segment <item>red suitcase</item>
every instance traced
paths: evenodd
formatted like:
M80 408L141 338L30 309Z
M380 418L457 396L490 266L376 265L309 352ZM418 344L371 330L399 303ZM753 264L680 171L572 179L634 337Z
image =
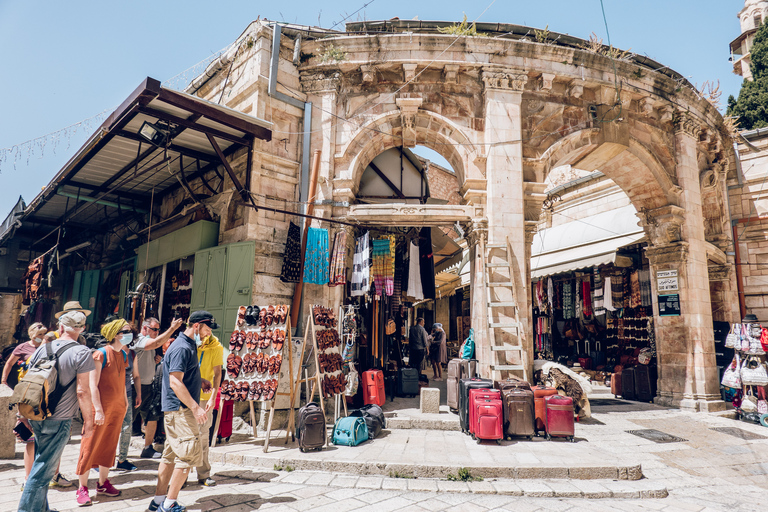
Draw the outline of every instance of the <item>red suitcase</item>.
M535 414L535 425L534 427L535 435L539 436L539 433L545 431L545 403L544 399L548 396L557 394L557 390L555 388L543 386L537 386L532 389L534 394Z
M363 396L365 405L375 404L382 408L386 401L384 383L384 376L382 370L370 370L363 372Z
M472 426L473 436L479 444L484 440L495 440L499 445L504 436L503 431L503 410L502 401L498 398L486 398L481 394L475 395L474 419ZM500 394L497 390L495 393ZM493 396L501 396L499 395L490 395Z
M570 442L575 442L574 411L572 398L558 395L553 395L545 398L546 422L546 439L550 441L552 437L566 437Z
M622 372L614 372L611 376L610 382L611 392L615 398L622 396Z
M501 401L501 391L489 389L484 389L469 389L469 398L468 421L470 435L474 437L475 431L475 427L477 423L477 414L478 406L488 400L497 400ZM503 417L503 409L502 411L502 419Z

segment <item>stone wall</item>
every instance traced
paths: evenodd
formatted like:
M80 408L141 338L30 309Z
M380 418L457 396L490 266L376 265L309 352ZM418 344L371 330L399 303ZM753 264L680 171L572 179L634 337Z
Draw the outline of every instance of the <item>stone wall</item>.
M0 350L1 350L18 342L13 337L20 315L22 308L22 296L19 294L2 294L0 297Z

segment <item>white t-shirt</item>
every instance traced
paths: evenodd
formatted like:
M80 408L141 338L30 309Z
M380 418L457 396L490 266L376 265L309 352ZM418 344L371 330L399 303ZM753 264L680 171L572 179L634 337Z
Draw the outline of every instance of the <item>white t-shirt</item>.
M147 344L150 344L155 341L148 336L139 335L137 340L133 347L136 357L134 364L136 364L138 368L142 385L149 385L153 382L155 374L155 349L148 350L144 349Z

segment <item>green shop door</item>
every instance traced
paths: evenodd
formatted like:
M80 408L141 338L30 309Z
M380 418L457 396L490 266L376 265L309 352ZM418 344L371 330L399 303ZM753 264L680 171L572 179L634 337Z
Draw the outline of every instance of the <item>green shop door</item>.
M87 327L85 332L91 332L94 325L99 325L101 319L97 319L100 312L96 310L99 287L101 283L101 270L89 270L87 271L76 271L74 276L71 300L77 300L83 308L91 311L91 315L86 318Z

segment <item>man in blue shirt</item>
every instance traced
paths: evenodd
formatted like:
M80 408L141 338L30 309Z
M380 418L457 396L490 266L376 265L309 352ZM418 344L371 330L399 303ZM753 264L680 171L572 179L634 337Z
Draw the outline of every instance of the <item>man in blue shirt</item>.
M166 441L158 471L158 482L154 499L149 506L148 511L175 512L183 512L186 508L177 503L178 494L188 475L190 468L200 466L202 462L202 447L199 441L199 429L207 420L207 412L199 405L201 388L210 387L210 382L202 380L197 355L197 346L218 327L211 313L204 311L195 311L190 315L186 330L177 337L167 350L162 363L163 372L162 379L161 405L164 415Z

